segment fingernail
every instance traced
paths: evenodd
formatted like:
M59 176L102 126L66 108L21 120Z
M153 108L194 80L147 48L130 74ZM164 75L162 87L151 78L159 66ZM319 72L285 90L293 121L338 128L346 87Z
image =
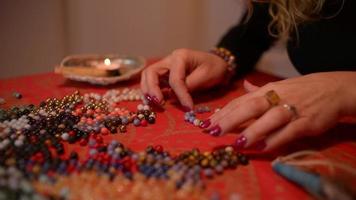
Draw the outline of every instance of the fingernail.
M235 147L238 149L243 149L247 142L247 138L243 135L242 135L236 139L235 143Z
M211 123L210 119L206 119L208 120L205 120L201 123L200 128L204 128L202 129L208 128L211 124Z
M145 97L147 101L149 101L150 104L152 101L152 97L148 94L145 94Z
M153 103L155 103L157 105L161 105L160 101L159 100L156 96L152 96Z
M209 132L210 135L215 136L219 136L221 134L221 130L222 131L220 126L218 125L217 125L213 127Z
M183 111L186 112L188 112L192 110L190 107L182 105L183 106L181 106Z

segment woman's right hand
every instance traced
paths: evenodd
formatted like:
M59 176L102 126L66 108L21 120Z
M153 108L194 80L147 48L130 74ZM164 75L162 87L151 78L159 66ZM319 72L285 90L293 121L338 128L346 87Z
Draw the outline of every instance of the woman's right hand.
M174 51L169 55L160 61L147 67L142 73L141 78L141 89L146 98L151 98L151 100L157 104L163 102L163 95L160 86L160 79L168 76L168 81L169 85L173 90L181 104L186 109L193 109L193 101L191 96L189 93L196 90L209 88L225 81L228 71L228 64L220 57L211 53L191 50L189 49L179 49Z

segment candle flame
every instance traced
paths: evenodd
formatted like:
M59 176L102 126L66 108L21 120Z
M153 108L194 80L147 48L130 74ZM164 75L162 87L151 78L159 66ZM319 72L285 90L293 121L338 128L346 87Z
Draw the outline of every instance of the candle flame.
M107 66L111 65L111 62L109 58L107 58L104 60L104 64Z

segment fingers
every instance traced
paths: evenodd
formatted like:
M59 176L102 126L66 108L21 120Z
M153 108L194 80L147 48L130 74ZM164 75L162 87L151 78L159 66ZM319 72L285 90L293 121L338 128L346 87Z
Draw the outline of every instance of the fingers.
M274 134L270 136L265 140L266 146L263 150L266 151L272 150L277 148L296 139L306 134L304 132L310 131L305 127L309 124L307 118L300 118L296 120L291 122L286 126L279 131Z
M189 93L188 89L185 83L186 73L186 69L184 59L176 59L173 61L173 65L171 68L169 78L169 83L171 87L175 93L183 107L186 107L190 109L190 110L193 109L193 102L192 98Z
M236 108L241 104L251 98L253 95L254 94L250 93L237 98L230 102L225 106L218 112L214 113L208 120L205 121L208 122L209 120L209 124L206 125L206 127L201 127L204 128L208 129L212 128L213 125L217 125L210 122L215 122L220 120L226 115L232 111L230 110L232 110Z
M253 92L259 89L261 87L259 87L255 85L254 85L245 79L243 83L244 89L245 87L246 92Z
M270 106L267 100L263 97L255 97L250 99L242 104L238 104L235 108L230 109L230 112L226 113L225 115L218 119L211 119L211 123L210 134L215 135L219 135L230 131L239 126L243 123L255 118L259 117L265 113L269 108ZM220 129L220 133L219 131L215 129Z
M269 110L257 120L243 131L239 137L236 142L236 147L239 148L249 147L259 143L259 148L263 148L267 145L263 143L265 138L269 137L269 134L282 127L292 120L293 115L282 106L276 106Z
M162 60L162 61L156 63L150 66L142 72L141 79L141 83L140 83L143 94L147 94L148 95L152 98L159 102L163 101L163 95L159 86L159 77L163 75L168 72L168 69L166 65L166 60Z

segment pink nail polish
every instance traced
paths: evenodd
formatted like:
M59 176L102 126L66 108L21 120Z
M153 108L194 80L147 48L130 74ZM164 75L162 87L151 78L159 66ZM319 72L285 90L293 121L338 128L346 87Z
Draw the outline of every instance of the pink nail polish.
M203 128L204 129L210 126L211 124L211 123L210 119L206 119L208 120L204 120L200 126L200 128Z
M147 100L150 104L152 102L152 98L149 94L145 94L146 101Z
M247 142L247 138L244 136L242 135L236 139L235 143L235 147L238 149L243 149Z
M218 125L217 125L213 127L209 132L210 135L215 136L219 136L221 133L221 127Z
M159 100L156 96L152 96L152 100L154 104L155 103L157 105L161 105L160 101Z

